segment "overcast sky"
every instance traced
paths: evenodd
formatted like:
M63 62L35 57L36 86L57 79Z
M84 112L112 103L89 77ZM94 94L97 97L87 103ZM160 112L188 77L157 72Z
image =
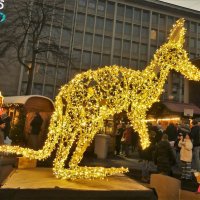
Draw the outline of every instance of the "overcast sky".
M189 8L200 11L200 0L162 0L160 1L167 2L173 4L179 5L180 6Z

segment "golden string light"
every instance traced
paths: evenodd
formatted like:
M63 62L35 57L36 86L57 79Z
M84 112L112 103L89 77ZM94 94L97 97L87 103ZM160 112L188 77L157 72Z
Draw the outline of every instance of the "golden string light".
M17 146L1 146L0 151L14 153L33 159L46 159L57 145L57 153L53 165L53 171L56 177L64 179L93 178L102 178L109 175L127 172L128 169L124 168L84 167L78 166L87 148L91 143L94 137L104 125L104 120L110 116L125 110L133 127L140 134L140 141L143 149L149 146L150 143L147 131L146 121L146 113L153 103L158 101L169 73L172 69L183 74L187 79L198 81L200 80L200 72L189 60L187 53L183 48L185 32L184 23L184 19L179 19L174 25L170 33L168 41L157 50L152 61L143 71L136 71L115 65L108 67L100 68L94 71L90 70L81 74L76 75L70 82L62 87L55 101L55 111L52 116L49 129L48 137L43 148L38 151ZM76 143L76 147L70 160L68 169L64 169L65 162L69 155L71 147Z

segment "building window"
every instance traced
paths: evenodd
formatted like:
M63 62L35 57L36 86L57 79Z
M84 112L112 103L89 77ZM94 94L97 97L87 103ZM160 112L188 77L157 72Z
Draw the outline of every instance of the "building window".
M158 14L154 13L153 12L152 19L152 25L157 26L158 24Z
M122 66L127 67L129 67L129 59L125 58L122 58Z
M147 62L145 61L140 61L140 70L142 70L146 68Z
M103 51L107 53L111 53L112 39L109 37L104 37L104 40Z
M114 49L114 53L115 55L118 54L118 55L121 54L122 42L121 40L117 39L115 39Z
M79 50L73 50L72 57L73 64L74 64L78 69L80 65L80 61L81 59L80 60L81 56L81 51Z
M130 65L132 68L137 69L138 69L138 60L134 59L132 59Z
M131 45L130 41L124 41L123 44L123 56L130 57L130 54L131 47L130 43Z
M195 53L190 53L190 59L194 59L196 57Z
M150 13L147 11L143 11L142 20L143 22L148 23L149 23L150 19Z
M51 34L51 40L54 44L58 45L59 43L61 31L61 29L56 27L52 27Z
M53 97L53 91L54 89L52 85L45 85L44 90L44 96L46 96L52 99Z
M198 49L200 49L200 39L198 39Z
M194 33L196 33L196 23L191 23L190 27L190 31Z
M88 15L87 18L86 30L89 31L91 31L92 32L94 28L94 20L95 22L94 16L92 16Z
M47 66L46 71L46 78L54 79L56 73L56 69L55 66Z
M163 29L165 28L166 23L165 16L161 15L160 15L159 23L159 27Z
M63 23L64 27L69 28L73 27L72 26L73 19L74 15L73 12L69 11L65 13L64 19ZM84 20L84 16L83 14L83 18Z
M142 35L142 39L148 39L149 37L149 29L144 27L142 27L142 33L141 31Z
M124 15L125 6L121 4L118 4L117 9L117 17L123 19Z
M200 34L200 24L198 24L198 34Z
M110 55L108 55L104 54L102 57L102 65L105 66L109 66L110 64Z
M88 8L92 8L90 9L95 10L96 8L96 2L98 1L94 0L89 0L88 3Z
M119 56L114 56L113 59L113 64L116 65L121 65L120 58Z
M196 47L195 42L196 44L195 39L196 38L190 38L190 48L195 48Z
M37 67L38 65L36 72L37 73L42 76L46 75L45 74L45 65L43 64L38 64Z
M27 86L27 82L22 82L21 89L21 93L20 91L21 95L25 95Z
M94 51L96 51L101 52L102 48L102 36L100 35L95 35L94 40L94 46L93 47Z
M80 13L77 14L76 25L77 27L82 28L84 27L85 19L85 15Z
M155 46L151 46L150 49L150 53L151 57L154 55L157 49L157 47Z
M133 28L133 40L138 40L140 35L140 26L134 25Z
M89 69L91 65L91 53L89 52L84 51L82 55L82 68L85 69Z
M67 29L63 29L62 32L61 45L64 46L69 46L69 44L71 37L71 31Z
M96 24L95 31L98 33L103 33L104 25L104 18L98 17L96 19Z
M167 24L168 28L171 28L174 22L174 18L169 16L168 17Z
M140 22L141 20L141 10L139 9L135 9L134 12L134 21Z
M159 34L159 43L163 43L166 39L165 37L165 33L160 31Z
M157 31L155 30L151 30L150 39L152 40L156 40L157 38Z
M97 53L93 53L92 60L92 66L95 67L95 68L100 66L101 62L101 54Z
M139 50L139 44L137 43L132 43L132 56L133 58L138 56Z
M59 67L57 71L57 79L62 82L64 83L66 80L66 68L60 67Z
M63 17L63 10L61 9L56 9L54 10L53 21L54 25L56 25L60 27L62 25Z
M131 24L127 23L125 23L124 28L124 36L127 38L131 39L131 31L132 27Z
M34 83L33 88L33 93L32 91L33 94L42 95L42 84Z
M105 29L106 33L112 33L113 29L113 20L107 19L106 18Z
M98 11L103 12L104 12L105 8L105 1L103 1L99 0L98 2L97 11L100 12Z
M74 39L74 46L77 47L81 48L83 40L83 33L81 32L75 32Z
M147 55L147 45L146 44L142 44L140 50L141 55Z
M123 24L121 22L117 21L116 24L116 31L115 29L116 36L122 36L123 30Z
M86 33L84 39L84 48L88 50L91 50L92 49L93 35L88 33Z
M88 0L79 0L78 5L79 3L79 6L85 7L86 5L86 1Z
M126 10L125 14L126 20L131 20L132 22L133 12L133 8L128 6L126 6Z
M114 7L114 3L110 2L107 2L107 9L106 16L111 17L115 16L114 15L114 9L115 11Z

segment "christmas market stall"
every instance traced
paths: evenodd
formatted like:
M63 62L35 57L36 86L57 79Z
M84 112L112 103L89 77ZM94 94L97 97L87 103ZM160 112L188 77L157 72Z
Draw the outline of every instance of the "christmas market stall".
M54 104L52 100L47 97L38 95L29 95L25 96L14 96L4 97L4 99L1 110L1 115L8 115L10 119L10 123L11 127L9 134L10 139L12 140L12 144L15 145L29 146L31 129L32 129L31 124L35 115L39 114L41 118L41 127L37 134L39 138L38 143L38 148L41 148L46 138L47 133L51 115L54 110Z

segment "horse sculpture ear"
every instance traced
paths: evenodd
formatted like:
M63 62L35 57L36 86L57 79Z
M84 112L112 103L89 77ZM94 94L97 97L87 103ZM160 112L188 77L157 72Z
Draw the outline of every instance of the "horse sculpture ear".
M169 39L168 37L169 42L176 43L178 46L178 44L182 46L183 46L183 45L185 41L185 35L186 29L184 28L184 24L185 20L182 18L180 18L180 19L176 21L176 22L173 26L173 27L170 32Z

